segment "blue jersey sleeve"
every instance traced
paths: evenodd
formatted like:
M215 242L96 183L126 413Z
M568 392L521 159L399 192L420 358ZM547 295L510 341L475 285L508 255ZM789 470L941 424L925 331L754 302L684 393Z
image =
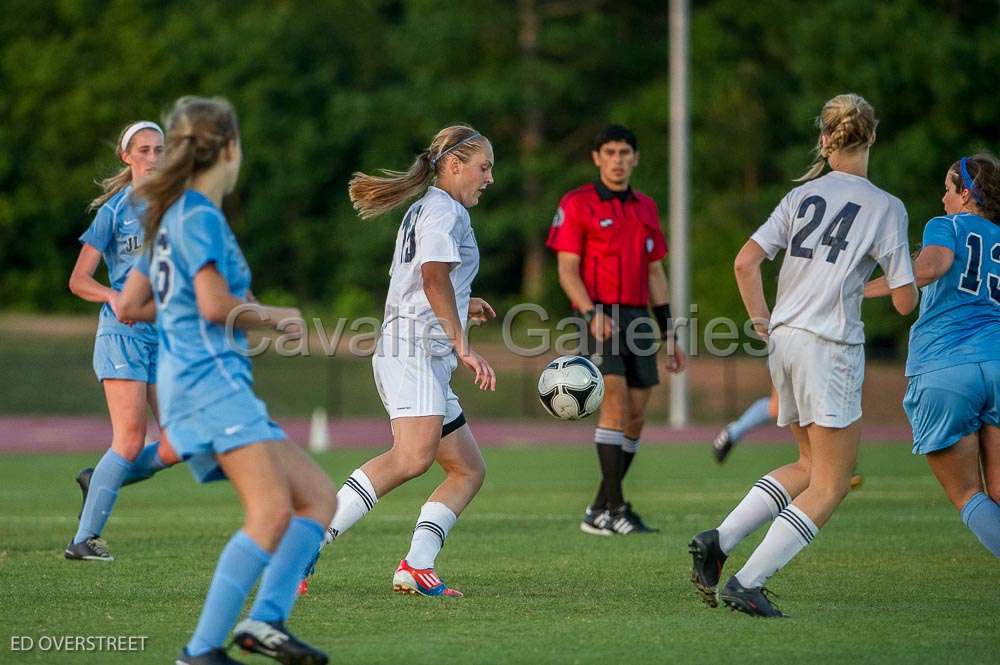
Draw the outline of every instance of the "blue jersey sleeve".
M114 224L114 216L110 206L105 204L98 211L93 221L86 231L80 236L79 241L86 244L90 245L102 253L104 253L111 244L113 238Z
M957 236L955 226L952 220L945 217L935 217L928 222L924 230L922 242L923 246L940 246L955 251L956 247Z
M218 212L203 206L184 220L182 236L180 243L192 278L202 268L210 263L214 263L221 270L225 253L226 244L225 239L225 222Z

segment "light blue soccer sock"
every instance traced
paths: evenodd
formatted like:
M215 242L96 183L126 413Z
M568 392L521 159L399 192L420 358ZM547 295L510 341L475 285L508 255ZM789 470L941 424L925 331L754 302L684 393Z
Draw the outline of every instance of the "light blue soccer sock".
M132 463L132 467L122 483L123 487L149 478L159 471L169 466L159 457L159 448L160 442L157 440L146 445Z
M1000 558L1000 506L989 498L985 493L979 492L968 501L961 511L961 517L966 526L970 529L987 549L996 556Z
M774 421L769 412L770 397L766 397L756 401L735 421L726 427L732 440L740 440L751 431Z
M222 646L234 624L249 593L272 557L241 529L229 541L221 553L196 629L186 648L189 655L198 656Z
M251 619L268 622L283 621L288 619L297 595L297 590L303 571L318 550L323 540L325 529L321 524L309 518L298 516L292 519L281 541L264 573L255 601L249 613Z
M98 536L102 531L112 511L120 486L131 469L133 464L110 448L101 459L95 468L92 475L86 501L80 518L78 530L72 542L78 543L90 538Z

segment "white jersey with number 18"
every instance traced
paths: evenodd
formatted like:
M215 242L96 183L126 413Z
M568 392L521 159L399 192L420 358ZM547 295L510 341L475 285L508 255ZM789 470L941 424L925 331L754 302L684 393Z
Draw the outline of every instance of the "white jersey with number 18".
M442 189L431 186L424 195L409 207L397 234L382 329L384 333L400 339L433 339L436 346L442 346L446 338L425 294L421 268L426 262L441 262L450 264L450 279L455 293L457 309L462 325L466 326L472 283L479 269L479 251L467 209Z
M860 313L864 285L878 264L885 272L891 289L914 281L908 245L908 221L905 207L900 200L875 186L866 178L838 171L833 171L788 192L766 222L751 237L772 260L780 249L787 249L780 271L777 295L770 323L771 331L782 325L807 330L822 338L845 344L863 344L865 339Z

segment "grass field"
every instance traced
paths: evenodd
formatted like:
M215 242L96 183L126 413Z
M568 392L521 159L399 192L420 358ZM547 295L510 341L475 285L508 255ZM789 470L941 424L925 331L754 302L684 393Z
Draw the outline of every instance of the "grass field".
M598 538L579 533L576 523L594 485L595 464L589 447L487 449L487 485L457 525L438 561L441 574L468 595L464 600L446 601L396 596L389 591L392 570L405 552L418 507L439 476L436 471L386 497L373 513L325 554L309 595L297 605L292 624L300 635L330 651L334 663L733 663L762 662L887 663L997 663L1000 567L965 528L922 462L900 445L870 445L862 451L863 488L853 493L812 545L770 582L790 620L757 620L700 604L689 582L686 543L695 532L715 525L758 476L791 456L789 447L739 448L725 467L717 468L703 445L644 448L626 488L648 521L663 528L659 535ZM97 663L169 662L194 626L217 555L241 519L236 499L227 483L197 486L185 468L168 470L150 482L124 489L105 535L117 560L110 564L66 562L60 552L75 529L79 498L72 476L95 455L30 456L12 455L0 459L0 578L2 582L0 662ZM13 653L8 635L147 635L147 651L133 654ZM364 451L340 451L319 459L338 482L369 455ZM764 531L737 549L727 570L734 573Z

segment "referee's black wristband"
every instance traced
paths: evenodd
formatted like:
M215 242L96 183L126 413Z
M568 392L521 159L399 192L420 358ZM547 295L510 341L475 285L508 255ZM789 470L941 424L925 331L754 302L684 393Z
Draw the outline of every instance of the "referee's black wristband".
M591 308L582 312L582 316L588 324L592 321L594 317L596 312L596 308Z
M665 340L669 338L673 338L675 335L673 328L672 316L669 303L660 305L656 305L651 308L660 330L661 339Z

